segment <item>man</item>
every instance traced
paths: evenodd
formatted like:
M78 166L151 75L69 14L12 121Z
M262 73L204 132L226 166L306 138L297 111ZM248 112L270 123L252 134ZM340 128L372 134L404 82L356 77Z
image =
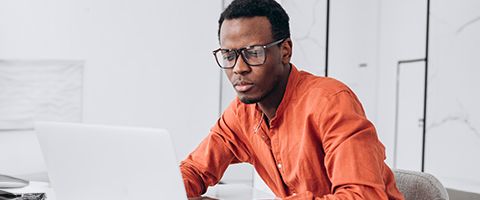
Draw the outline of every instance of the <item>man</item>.
M298 70L290 61L292 53L292 44L289 31L289 17L280 5L273 0L234 0L221 15L219 21L219 40L221 48L214 51L218 65L223 68L238 95L224 112L209 134L193 152L180 164L188 197L197 197L204 193L208 187L217 184L229 164L243 162L251 163L259 174L276 196L288 199L404 199L396 187L393 173L385 163L385 149L378 139L373 124L366 119L362 106L356 96L347 86L333 79L319 77Z

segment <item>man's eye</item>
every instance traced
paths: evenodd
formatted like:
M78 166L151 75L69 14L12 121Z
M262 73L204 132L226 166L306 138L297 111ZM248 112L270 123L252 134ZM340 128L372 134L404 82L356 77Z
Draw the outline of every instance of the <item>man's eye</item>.
M262 50L254 49L250 50L245 51L246 56L249 58L258 58L263 56L264 55Z
M252 51L248 51L246 52L249 57L258 57L259 56L259 52L254 50Z
M234 60L236 56L235 55L234 53L226 53L224 54L223 55L223 59L226 60L230 61Z

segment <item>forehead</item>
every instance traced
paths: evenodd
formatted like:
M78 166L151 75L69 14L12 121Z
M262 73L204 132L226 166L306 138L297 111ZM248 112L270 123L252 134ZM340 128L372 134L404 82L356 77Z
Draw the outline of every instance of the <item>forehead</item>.
M247 46L254 45L263 44L271 42L272 38L271 29L271 25L269 21L266 17L250 17L248 18L240 18L227 20L223 21L220 31L220 44L222 48L241 48Z

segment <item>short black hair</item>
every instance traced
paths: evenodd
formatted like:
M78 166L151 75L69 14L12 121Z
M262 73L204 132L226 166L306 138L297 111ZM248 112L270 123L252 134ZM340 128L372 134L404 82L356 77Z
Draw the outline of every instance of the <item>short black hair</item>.
M235 0L222 12L218 21L219 26L218 29L218 37L220 40L220 31L223 21L226 20L241 18L247 18L261 16L265 16L269 21L271 25L271 30L272 36L274 40L278 40L290 37L289 21L289 17L285 10L274 0Z

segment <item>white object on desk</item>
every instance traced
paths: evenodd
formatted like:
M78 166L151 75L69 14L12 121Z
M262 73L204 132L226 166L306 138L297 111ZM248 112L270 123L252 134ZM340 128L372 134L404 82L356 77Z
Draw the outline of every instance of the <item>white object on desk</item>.
M176 160L172 142L168 133L164 130L156 129L94 125L72 123L36 122L36 129L42 151L47 164L49 179L57 198L61 200L110 200L159 199L186 199L186 194L181 177L179 166Z

